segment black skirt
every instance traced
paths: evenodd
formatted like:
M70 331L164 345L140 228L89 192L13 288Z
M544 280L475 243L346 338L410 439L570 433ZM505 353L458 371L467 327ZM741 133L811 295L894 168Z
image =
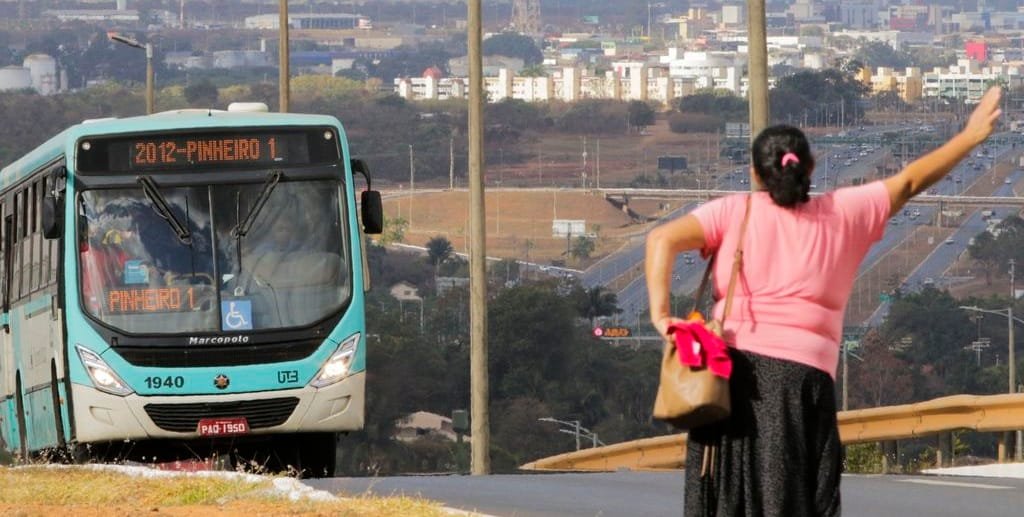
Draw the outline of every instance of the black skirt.
M827 372L798 363L730 349L734 364L730 381L732 413L725 421L690 430L687 447L684 515L688 517L710 516L789 517L840 515L840 479L844 455L837 430L834 382Z

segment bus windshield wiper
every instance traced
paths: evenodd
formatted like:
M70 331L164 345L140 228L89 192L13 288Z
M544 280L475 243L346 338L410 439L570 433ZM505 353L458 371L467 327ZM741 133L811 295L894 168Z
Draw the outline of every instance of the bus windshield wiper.
M254 223L257 216L265 205L272 192L278 183L282 175L281 171L272 171L269 175L264 183L261 191L249 210L244 220L237 223L230 233L240 239L246 236Z
M151 178L144 176L139 176L136 181L142 186L144 193L153 205L155 210L161 218L167 221L181 242L186 245L191 245L191 234L187 227L182 224L174 215L169 205L156 184Z

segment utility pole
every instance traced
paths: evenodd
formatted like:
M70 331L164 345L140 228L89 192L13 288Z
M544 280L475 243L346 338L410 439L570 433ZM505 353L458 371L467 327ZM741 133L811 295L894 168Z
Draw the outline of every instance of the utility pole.
M748 95L750 111L750 136L752 140L768 125L769 117L767 70L767 54L766 29L765 0L748 0L748 76L749 80ZM755 183L751 177L750 186L751 190L755 190Z
M600 141L599 137L596 141L596 154L595 158L596 180L596 188L600 189Z
M1015 299L1015 260L1010 258L1009 263L1010 268L1009 272L1010 276L1010 302L1008 306L1008 330L1009 348L1008 352L1009 370L1009 393L1016 393L1015 350L1013 312L1013 303Z
M471 475L486 475L490 473L489 444L490 440L489 419L489 394L486 297L487 293L485 206L483 178L484 173L483 140L483 115L484 89L482 69L482 33L481 0L468 0L467 7L469 78L468 133L469 155L470 227L470 338L471 342L470 359L471 373Z
M538 167L538 186L541 186L543 183L543 169L542 146L538 145L537 155Z
M288 4L287 0L279 0L279 111L286 114L289 110L290 90L289 49L289 27Z
M842 389L842 411L848 411L848 344L844 338L842 345L842 364L843 362L842 379L843 386Z
M414 167L413 144L408 144L409 154L410 185L409 196L409 227L411 231L413 223L413 209L414 187Z
M647 27L647 33L648 41L651 41L652 37L651 35L652 25L652 9L651 11L652 5L648 0L647 7L648 12ZM577 445L577 449L579 448Z
M454 190L454 133L450 135L449 155L450 154L449 181L449 190Z
M1008 332L1009 348L1008 352L1009 370L1009 393L1017 393L1015 349L1013 306L1016 299L1015 288L1015 260L1011 258L1009 261L1010 268L1009 272L1010 276L1010 299L1007 310L1008 316ZM1024 436L1022 436L1022 432L1019 428L1015 433L1015 457L1016 461L1021 461L1024 457Z
M581 178L582 182L581 187L585 189L586 187L586 180L587 172L586 174L587 160L587 153L586 138L585 134L582 138L582 167Z

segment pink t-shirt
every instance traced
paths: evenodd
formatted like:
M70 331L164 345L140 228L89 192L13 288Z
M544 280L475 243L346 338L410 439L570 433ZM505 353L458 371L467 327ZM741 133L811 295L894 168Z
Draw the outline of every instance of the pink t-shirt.
M749 222L744 241L744 262L735 292L732 310L725 323L725 340L738 349L808 365L826 371L835 378L844 313L858 267L871 245L882 237L891 207L888 191L881 181L860 186L843 188L815 197L793 209L776 206L767 192L753 192ZM735 250L745 209L747 193L712 200L691 212L702 226L707 249L718 251L714 272L715 318L721 317Z

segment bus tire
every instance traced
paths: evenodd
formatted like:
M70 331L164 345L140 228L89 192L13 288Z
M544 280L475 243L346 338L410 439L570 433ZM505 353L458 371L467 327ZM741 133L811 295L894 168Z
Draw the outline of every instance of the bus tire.
M57 447L61 450L65 449L67 444L64 433L64 428L60 394L59 389L59 382L57 378L57 371L55 361L51 361L51 385L52 401L54 413L54 418L57 436Z
M25 409L20 372L16 374L15 398L16 408L16 417L18 428L20 461L23 463L28 461L27 429Z

